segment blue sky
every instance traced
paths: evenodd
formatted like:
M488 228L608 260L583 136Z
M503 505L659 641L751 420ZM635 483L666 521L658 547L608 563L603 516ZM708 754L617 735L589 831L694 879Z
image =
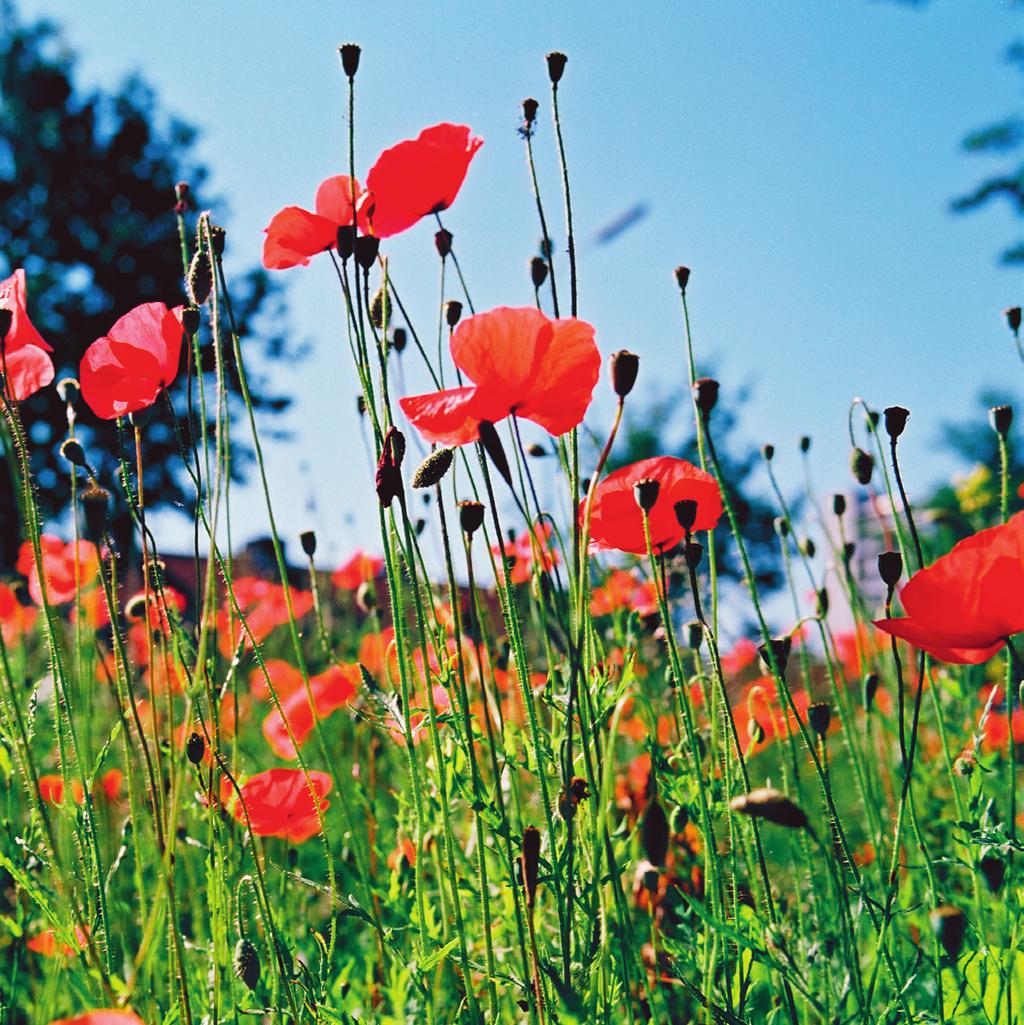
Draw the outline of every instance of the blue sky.
M594 323L603 353L629 347L643 357L637 399L687 397L678 297L670 273L679 262L692 266L691 309L699 351L714 361L727 404L743 384L754 388L739 414L745 438L776 443L782 481L799 479L796 437L814 435L813 468L823 490L848 487L846 413L852 396L913 411L904 445L908 487L918 495L952 468L935 450L941 420L968 415L982 385L1016 385L1022 371L999 311L1024 299L1020 271L998 267L996 253L1021 230L1004 207L963 218L948 214L949 199L979 180L987 165L958 148L965 133L1014 109L1022 83L1000 57L1024 21L995 0L937 0L921 8L866 0L599 4L379 3L142 3L21 0L23 16L48 15L64 26L85 84L110 86L137 69L155 86L165 107L202 128L199 152L231 209L221 212L235 260L258 261L263 227L281 205L310 203L319 180L346 168L345 86L335 46L353 40L364 48L357 84L357 170L365 171L382 148L438 121L464 122L485 140L455 206L446 215L477 309L532 300L525 265L539 237L517 127L520 100L534 94L543 103L536 145L549 218L560 220L557 169L548 113L544 53L562 48L571 58L560 92L580 243L581 316ZM327 262L307 268L285 272L295 337L313 346L305 363L272 369L276 388L293 391L292 441L270 446L270 467L278 518L294 532L315 524L327 565L359 542L372 547L376 522L334 279ZM392 272L423 333L435 331L438 291L432 226L424 223L388 245ZM597 229L639 201L650 206L648 217L607 247L590 242ZM235 501L236 537L260 534L265 522L259 503ZM611 413L603 381L588 421L602 434ZM165 549L188 532L164 521Z

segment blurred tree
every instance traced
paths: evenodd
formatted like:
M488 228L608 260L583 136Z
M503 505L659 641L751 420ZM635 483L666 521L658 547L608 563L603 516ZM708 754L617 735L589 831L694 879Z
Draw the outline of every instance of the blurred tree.
M57 376L76 375L83 350L121 315L140 303L157 300L173 305L185 302L180 248L174 208L176 183L184 179L198 196L209 175L192 154L196 129L161 112L151 88L134 76L114 92L84 91L75 84L75 60L51 22L21 23L11 1L0 2L0 268L5 276L20 266L27 272L30 317L52 347ZM66 431L65 408L53 386L24 403L23 414L31 435L39 502L46 521L66 515L69 493L68 468L58 453ZM280 295L261 269L234 276L233 297L241 333L259 335L263 357L280 357L285 349ZM160 404L146 430L146 506L159 507L191 502L166 406ZM115 424L99 420L79 401L80 435L102 480L112 491L119 447ZM0 474L0 572L10 568L21 539L11 474L5 467ZM131 531L123 501L115 506L115 535L122 546L131 545ZM185 411L185 355L172 394L177 409ZM261 407L280 412L287 404L286 398L266 395L256 382ZM244 470L247 452L233 444L233 471ZM209 361L203 372L212 371L211 345L202 349Z

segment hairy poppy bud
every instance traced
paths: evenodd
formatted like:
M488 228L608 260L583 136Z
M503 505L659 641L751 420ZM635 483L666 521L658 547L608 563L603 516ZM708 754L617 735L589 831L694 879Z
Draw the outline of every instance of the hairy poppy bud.
M536 827L530 826L525 828L523 832L521 857L522 883L525 891L527 907L532 910L535 900L539 870L541 840L540 831Z
M675 268L674 274L676 281L681 293L685 294L691 272L690 268L681 265Z
M859 447L854 447L851 453L850 462L851 470L855 478L861 485L865 486L870 483L873 472L874 460L872 456Z
M820 736L824 736L827 732L831 723L831 707L825 702L817 702L810 705L808 709L808 720L812 730Z
M1013 419L1013 410L1011 405L998 405L989 409L989 418L992 428L999 436L1004 438L1009 434Z
M146 616L146 594L136 594L126 602L124 609L125 618L133 622L140 622L144 620Z
M699 542L689 542L685 548L685 556L688 568L694 572L700 565L704 552L704 548Z
M339 255L343 262L348 260L353 255L356 238L356 231L354 227L350 225L343 225L338 227L336 234L336 247Z
M461 318L463 310L462 303L457 300L450 300L445 303L444 309L446 322L449 328L454 328L458 323Z
M236 945L233 956L233 971L237 978L251 991L255 990L260 978L260 962L257 950L253 943L245 938L241 938Z
M405 449L404 436L392 425L386 434L375 474L375 486L381 506L389 507L394 499L403 495L403 487L400 469Z
M70 438L64 441L60 447L60 453L66 460L74 466L79 468L88 470L88 465L84 451L80 443L76 439Z
M563 53L555 51L547 54L546 59L548 70L549 78L552 84L558 84L562 77L567 63L567 56Z
M704 377L697 380L693 387L694 395L697 407L706 420L718 401L719 381Z
M673 507L676 518L679 525L686 532L692 531L697 517L698 505L696 501L692 499L685 499L675 503Z
M902 555L895 551L889 551L878 554L878 569L879 575L891 592L903 573L903 562Z
M810 449L812 440L810 436L804 434L799 440L799 448L802 453L807 453Z
M458 504L461 530L470 537L483 525L485 509L482 503L471 500L465 500Z
M452 249L453 237L452 233L447 230L442 228L435 233L435 248L443 260L450 254Z
M306 530L300 534L300 543L303 551L306 556L311 559L314 557L317 546L317 539L315 531L311 530Z
M199 328L200 324L200 311L198 307L194 306L186 306L182 312L182 328L185 334L191 337L195 335Z
M548 456L549 452L544 446L537 443L531 443L526 450L528 455L534 458L544 458Z
M1021 307L1017 306L1005 308L1003 314L1009 328L1016 335L1021 327L1022 319L1022 312Z
M548 276L548 266L546 260L540 256L536 256L530 259L530 273L532 282L535 289L541 288L545 282Z
M865 711L869 711L872 709L879 685L879 676L875 673L869 673L864 677L862 689L862 698Z
M191 732L188 737L186 743L186 754L188 759L193 765L197 765L202 761L205 751L205 742L203 737L197 732Z
M380 246L380 239L370 235L360 235L355 239L353 251L356 262L360 268L367 272L371 269L377 259Z
M392 333L391 346L396 352L400 353L406 348L407 342L407 333L405 329L401 327L396 327Z
M339 52L344 73L350 81L355 78L359 65L361 53L361 48L358 44L349 43L339 46Z
M495 467L510 488L512 487L512 481L509 463L499 436L493 424L489 421L482 421L478 428L479 442Z
M769 462L773 459L775 452L775 447L771 444L766 444L762 446L761 452L764 459Z
M884 421L885 429L890 439L895 440L903 433L910 415L910 411L903 407L895 406L891 406L884 409Z
M829 593L826 587L822 587L816 593L818 608L818 617L823 619L828 616L829 606Z
M441 481L453 463L454 449L450 448L439 448L433 452L418 466L413 475L411 483L413 488L418 489L433 487Z
M980 860L979 866L989 888L992 893L998 893L1004 883L1006 872L1006 861L997 854L987 853Z
M756 789L746 794L740 795L730 801L730 808L736 812L753 818L757 818L790 828L806 828L810 825L803 810L779 790L767 787Z
M635 354L626 350L620 350L611 356L611 378L615 394L621 399L626 397L632 390L637 379L639 364L639 357Z
M634 484L633 492L636 503L641 510L649 513L656 503L660 492L660 481L653 478L643 478Z
M779 516L774 519L774 527L780 538L785 538L789 536L791 528L788 518L784 516Z
M660 866L664 865L669 846L670 834L668 818L661 804L656 799L651 801L645 814L642 829L642 836L644 851L648 861L655 866Z
M761 744L765 741L766 735L766 731L760 722L753 718L749 718L747 725L747 729L748 739L756 745Z
M207 251L203 248L198 248L194 254L190 263L186 281L188 295L191 302L196 307L201 306L208 300L213 288L213 276L211 263Z
M700 649L704 636L704 630L702 624L697 621L691 621L687 626L687 631L688 647L692 650L696 651Z
M532 98L523 99L522 105L524 128L526 131L530 131L537 116L539 105L537 100Z
M390 322L392 313L391 304L387 290L383 283L372 298L370 303L369 314L372 323L377 330L383 330L386 323Z
M101 544L106 533L109 510L110 494L107 490L97 485L91 485L81 496L84 516L86 537L97 546Z
M768 645L764 644L758 646L758 653L765 670L770 673L774 672L772 661L773 657L779 675L784 675L787 667L792 645L792 637L787 636L780 638L773 638Z
M930 920L933 931L949 958L954 961L958 956L962 948L966 930L966 918L963 912L959 909L950 905L944 905L931 912Z
M835 493L833 497L832 505L834 514L838 517L844 516L847 506L846 497L840 493Z

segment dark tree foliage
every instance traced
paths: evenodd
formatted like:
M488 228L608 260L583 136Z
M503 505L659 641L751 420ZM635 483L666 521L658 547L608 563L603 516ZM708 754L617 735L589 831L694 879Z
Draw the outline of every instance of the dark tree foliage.
M30 317L51 346L58 379L76 375L81 356L91 342L106 333L116 319L140 303L157 300L172 306L185 301L177 220L173 211L176 183L184 179L199 198L209 175L192 155L197 130L162 113L151 88L134 76L114 92L83 91L75 83L75 63L53 25L44 21L22 25L10 3L0 4L0 269L4 277L19 266L27 273ZM66 409L53 386L32 397L21 409L31 438L41 512L47 521L66 516L69 493L68 468L58 453L67 428ZM182 470L169 412L162 402L145 430L147 508L193 502L193 495ZM282 299L261 269L235 276L232 291L241 334L260 337L260 355L272 358L283 354ZM79 435L103 483L117 495L115 477L119 439L115 424L98 420L79 400ZM11 566L21 538L9 467L0 471L0 571ZM131 543L131 529L123 501L115 505L114 533L122 547ZM186 409L185 353L171 396L180 414ZM243 471L246 460L243 430L233 433L234 472ZM281 411L288 401L254 388L264 408ZM204 374L214 368L210 342L204 338ZM252 359L253 340L243 342Z

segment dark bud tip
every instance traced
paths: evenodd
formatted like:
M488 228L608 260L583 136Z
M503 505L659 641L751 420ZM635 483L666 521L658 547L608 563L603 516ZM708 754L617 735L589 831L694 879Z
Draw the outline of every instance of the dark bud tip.
M705 419L709 417L718 400L720 386L718 381L711 378L700 378L695 382L693 387L694 397L697 407Z
M509 487L513 487L510 467L500 438L493 424L489 421L482 421L478 428L479 441L485 452L498 472Z
M802 453L806 453L810 450L812 441L811 437L807 435L803 435L799 440L799 448Z
M833 500L832 505L834 514L838 517L842 517L846 511L847 505L845 495L839 493L833 494Z
M256 948L252 942L242 937L237 943L234 951L232 964L234 973L239 980L251 991L255 990L260 978L260 959Z
M541 839L540 832L536 827L530 826L525 828L523 832L521 858L522 882L525 891L527 907L533 908L535 900L539 870Z
M449 328L454 328L459 322L461 318L463 310L462 303L457 300L450 300L445 303L444 311L446 322Z
M110 494L107 490L97 485L92 485L84 491L81 497L85 524L85 535L94 544L98 546L102 543L106 533L109 512Z
M453 237L452 233L447 230L442 228L435 233L435 246L438 253L443 260L450 254L452 249Z
M406 348L407 342L407 333L404 327L396 327L392 335L391 346L396 352L400 353Z
M636 503L641 510L649 513L657 501L660 491L660 482L653 478L643 478L634 485L633 491Z
M762 819L789 828L799 829L808 827L809 823L805 812L784 794L776 789L767 787L756 789L746 794L739 795L730 802L730 808L735 812L754 818Z
M891 592L903 574L903 557L898 551L887 551L879 554L878 559L878 569L879 575Z
M624 398L632 391L637 378L639 366L639 356L627 350L620 350L611 356L611 378L614 392L620 399Z
M538 100L531 98L527 98L522 102L523 122L523 126L526 131L530 131L536 119L539 107Z
M823 737L828 731L831 721L832 710L828 703L824 702L817 702L809 706L808 711L808 717L811 728L817 735Z
M650 804L644 817L642 829L642 838L645 855L648 861L655 866L663 866L668 853L670 836L670 831L668 818L662 806L657 800L653 800Z
M853 475L860 485L865 486L869 484L873 475L874 459L870 454L858 447L853 447L850 458L850 465Z
M1018 306L1007 307L1003 312L1003 315L1011 332L1015 334L1019 331L1022 321L1022 309Z
M774 526L777 533L780 538L785 538L789 536L791 529L790 523L787 517L783 516L779 516L774 519Z
M197 732L191 732L188 737L186 743L186 754L188 759L193 765L197 765L202 761L205 751L205 742L203 737Z
M461 530L468 536L472 536L483 524L485 512L485 508L482 503L471 500L466 500L459 503L459 514Z
M361 48L358 44L348 43L339 46L339 53L344 73L350 81L354 78L358 70L361 53Z
M547 54L546 59L549 77L552 84L558 84L564 73L568 58L564 53L555 51Z
M380 239L370 235L360 235L355 239L353 251L356 262L361 269L368 272L377 260L380 246Z
M696 570L699 566L702 560L704 552L703 546L697 542L690 542L685 547L685 556L687 564L690 570Z
M691 621L687 626L687 633L688 647L692 650L696 651L700 649L704 636L703 626L697 621Z
M426 457L414 472L411 483L414 489L421 489L433 487L439 483L452 465L454 454L454 448L439 448Z
M1013 408L1009 405L998 405L989 409L989 420L993 430L1001 437L1005 438L1009 434L1013 420Z
M863 705L866 712L872 709L879 685L879 676L875 673L869 673L864 677L862 691Z
M957 958L962 948L966 930L966 918L963 912L959 909L950 905L944 905L931 912L930 920L933 931L947 955L952 961Z
M531 443L526 450L528 455L534 458L544 458L548 456L549 452L544 446L537 443Z
M843 560L848 565L850 564L856 551L856 543L851 541L845 543L843 549Z
M761 452L764 459L769 462L773 459L775 452L775 446L769 443L762 446Z
M541 288L544 284L548 276L548 266L546 260L540 256L536 256L531 259L529 264L532 283L535 289Z
M679 525L684 531L688 532L692 531L697 517L698 505L696 501L692 499L685 499L675 503L673 507L676 518Z
M341 260L346 261L353 255L356 238L356 232L354 227L350 225L343 225L338 227L336 234L336 247Z
M903 407L895 406L891 406L886 408L883 412L885 429L890 439L895 440L903 433L910 415L910 411Z
M60 448L61 455L72 465L81 469L88 469L88 466L84 450L79 442L76 439L70 438L63 442Z
M829 593L827 588L823 587L816 592L818 611L819 618L824 619L828 615L830 604Z
M787 667L792 645L792 637L787 636L780 638L773 638L768 645L763 644L758 647L758 652L766 672L771 673L775 671L772 664L773 659L779 675L784 675Z
M361 417L365 416L367 412L367 408L365 398L362 394L356 395L356 405L357 415Z
M676 281L681 293L685 294L691 272L690 268L681 265L675 268L674 274Z
M816 553L816 547L812 539L808 537L804 539L801 545L801 549L804 555L809 559L813 559Z
M311 559L314 557L317 546L317 539L315 531L311 530L305 530L300 535L300 543L303 551L306 556Z

